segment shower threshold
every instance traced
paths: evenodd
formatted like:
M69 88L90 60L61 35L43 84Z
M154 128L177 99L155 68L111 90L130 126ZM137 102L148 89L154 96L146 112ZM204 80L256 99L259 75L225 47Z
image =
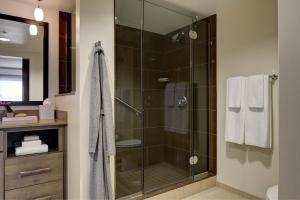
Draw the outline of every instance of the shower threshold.
M166 178L171 175L176 176L176 178L180 178L180 175L176 169L176 174L174 173L174 169L170 168L169 172L167 174L164 168L171 167L166 165L166 163L160 163L160 164L148 167L145 176L149 178L148 179L144 186L144 194L143 192L139 192L126 196L118 198L118 200L136 200L148 198L153 196L167 192L171 190L179 188L188 185L192 183L197 182L209 177L213 176L213 174L208 172L206 172L192 176L187 177L186 175L185 177L181 173L182 178L177 180L177 181L170 182L162 185L160 181L162 180L167 182ZM160 178L153 176L153 174L159 174ZM156 186L155 188L155 184L157 184ZM164 174L165 172L166 176ZM159 171L158 173L156 172Z

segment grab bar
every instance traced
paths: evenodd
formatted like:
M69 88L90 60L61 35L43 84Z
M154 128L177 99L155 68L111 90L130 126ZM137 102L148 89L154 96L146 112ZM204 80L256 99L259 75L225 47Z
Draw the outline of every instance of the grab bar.
M136 113L138 115L142 115L142 111L139 110L129 104L117 97L115 97L115 101L116 100L120 103Z

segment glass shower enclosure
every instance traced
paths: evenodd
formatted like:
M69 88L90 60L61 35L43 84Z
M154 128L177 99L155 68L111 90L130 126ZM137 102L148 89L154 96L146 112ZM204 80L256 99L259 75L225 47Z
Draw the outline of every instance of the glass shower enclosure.
M115 108L116 142L117 153L116 158L116 197L118 198L134 195L140 195L149 193L174 186L179 183L190 182L210 175L214 159L210 154L210 105L209 69L210 63L209 55L210 25L209 20L197 20L176 8L170 6L162 1L154 0L115 0L115 53L116 57L115 76Z

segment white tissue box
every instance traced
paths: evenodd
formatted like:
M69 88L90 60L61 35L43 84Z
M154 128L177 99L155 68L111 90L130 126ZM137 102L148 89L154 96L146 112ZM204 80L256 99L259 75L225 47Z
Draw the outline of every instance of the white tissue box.
M39 116L40 120L54 120L55 118L54 113L55 115L55 110L53 105L40 105L39 108Z

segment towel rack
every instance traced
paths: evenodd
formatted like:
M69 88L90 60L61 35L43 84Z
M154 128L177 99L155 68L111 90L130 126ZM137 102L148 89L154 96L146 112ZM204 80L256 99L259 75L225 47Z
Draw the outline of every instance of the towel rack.
M271 74L273 75L269 75L269 78L274 81L278 79L279 77L279 75L277 74Z
M97 41L96 43L95 41L95 47L101 46L101 41Z
M142 111L139 110L129 104L117 97L115 97L116 102L117 101L128 108L133 111L138 115L142 115L143 114Z

